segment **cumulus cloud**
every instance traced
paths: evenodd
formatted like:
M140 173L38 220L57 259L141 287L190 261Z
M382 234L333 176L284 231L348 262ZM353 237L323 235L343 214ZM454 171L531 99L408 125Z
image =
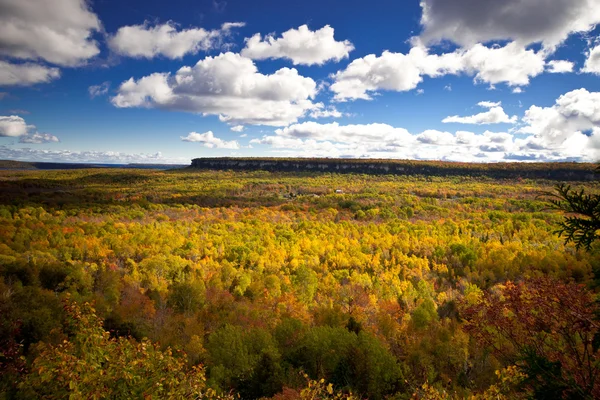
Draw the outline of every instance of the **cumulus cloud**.
M22 161L57 162L86 163L106 163L110 164L114 163L121 164L134 163L163 164L188 164L191 160L184 158L171 158L163 156L161 152L151 154L141 153L127 153L111 151L84 151L56 150L23 148L1 145L0 148L0 159L6 159Z
M0 116L0 137L19 137L19 143L39 144L53 142L57 142L60 140L55 136L50 134L35 132L35 125L28 125L24 119L19 116L14 115L10 116Z
M418 134L411 134L405 129L377 123L370 124L340 125L338 123L322 124L311 121L276 130L274 135L266 135L261 138L253 139L249 143L269 146L276 152L292 156L357 157L396 158L411 159L432 159L482 161L498 161L503 159L506 150L515 151L513 147L512 135L505 133L495 133L487 132L482 135L461 131L454 134L445 131L427 130Z
M416 141L424 144L428 144L442 146L450 145L455 143L455 136L449 132L445 132L436 130L427 130L415 136Z
M508 123L515 124L519 118L516 116L509 117L501 106L501 102L494 103L494 102L483 101L477 104L480 106L490 110L470 116L466 116L462 117L457 115L447 117L442 120L443 123L450 123L473 124L481 125L486 124Z
M497 132L487 131L482 134L466 131L450 132L430 129L414 134L402 128L380 123L340 125L336 122L324 124L308 121L275 130L274 134L252 139L250 144L269 146L272 153L288 156L311 157L357 157L416 159L437 159L453 161L487 162L510 161L548 161L571 160L587 161L594 160L595 151L586 151L586 146L600 148L600 141L594 133L570 135L571 142L561 141L550 147L541 132L548 130L538 126L518 132ZM593 114L590 108L580 104L585 115ZM484 102L493 109L496 103ZM527 121L533 123L532 114ZM539 120L549 117L548 113Z
M214 30L206 30L202 28L194 28L178 30L177 24L170 22L154 26L146 21L143 25L122 26L116 33L108 39L109 47L115 52L120 55L138 58L152 58L162 56L171 59L178 59L188 54L196 54L200 51L205 51L219 47L230 34L231 29L244 26L244 23L224 23L220 29Z
M582 72L595 74L600 76L600 45L589 50L587 54L587 58L583 67Z
M242 131L246 128L242 125L238 125L230 127L230 130L234 132L244 132Z
M421 0L423 32L419 38L426 43L433 43L446 39L465 47L490 41L507 40L516 41L523 45L534 43L542 43L548 49L552 49L573 33L590 31L600 20L600 3L596 0L484 0Z
M41 133L35 132L36 133L23 135L19 139L19 143L34 144L43 144L48 143L59 142L58 137L50 134L45 133Z
M524 141L522 145L532 149L543 149L566 152L573 156L582 156L595 161L600 155L600 92L590 92L583 88L566 93L559 97L553 106L549 107L532 106L527 110L523 119L525 125L520 129L521 133L533 135Z
M24 119L21 117L13 115L14 116L0 116L0 137L16 137L21 136L27 134L31 126L27 125Z
M545 68L544 54L540 51L529 50L513 42L503 47L496 46L488 47L478 44L467 50L459 49L450 53L438 54L429 54L427 49L418 46L413 48L406 54L385 51L378 57L372 54L352 61L347 68L332 75L334 82L329 88L335 93L334 100L343 101L360 99L371 100L371 94L381 90L396 91L407 91L415 89L425 76L434 78L450 74L455 75L463 73L474 77L474 82L493 84L505 83L510 86L521 86L528 85L531 78L541 74Z
M88 90L89 94L92 99L96 97L105 95L108 93L111 83L107 81L98 85L94 85L89 87Z
M182 141L189 142L196 142L201 144L205 147L209 148L226 149L239 149L240 147L237 141L225 141L219 138L215 137L212 131L208 131L204 133L200 133L192 132L184 137L180 137Z
M62 66L77 66L82 64L99 53L99 47L92 37L92 33L101 29L101 24L98 18L88 7L88 2L84 0L1 0L0 8L0 55L26 60L44 60L50 63Z
M118 90L118 94L112 98L112 103L117 107L136 107L157 108L191 112L206 115L218 115L221 121L234 125L252 124L257 125L284 126L295 122L316 106L312 101L317 93L317 85L313 79L299 75L297 69L283 68L269 75L259 73L256 66L251 60L230 52L214 57L207 57L192 67L184 66L175 73L156 73L136 80L132 78L122 83Z
M509 86L525 86L529 84L531 78L539 75L544 71L545 63L544 59L545 55L542 51L535 52L534 50L527 49L514 42L512 42L503 47L496 46L488 47L478 44L464 53L465 70L469 74L473 75L476 82L488 83L492 85L501 83L505 83Z
M416 46L408 54L396 53L385 51L379 57L373 54L353 60L344 70L339 71L332 76L334 83L329 87L335 94L335 100L342 101L360 99L371 100L371 93L379 90L408 91L416 88L423 79L422 75L439 76L446 74L457 74L462 68L460 57L454 53L446 54L441 56L435 55L429 55L425 49Z
M552 60L547 63L547 72L552 73L568 73L573 72L574 67L574 63L570 61L566 60Z
M51 68L32 63L16 64L3 61L0 60L0 85L5 86L15 85L16 86L28 86L36 84L49 82L60 77L60 71L56 68Z
M270 34L263 39L260 34L256 34L250 38L246 39L246 45L241 54L246 57L259 60L284 58L291 60L294 65L321 65L329 61L339 61L347 57L354 47L349 40L338 41L334 40L334 29L328 25L315 31L311 31L306 24L296 29L291 29L283 33L279 39Z

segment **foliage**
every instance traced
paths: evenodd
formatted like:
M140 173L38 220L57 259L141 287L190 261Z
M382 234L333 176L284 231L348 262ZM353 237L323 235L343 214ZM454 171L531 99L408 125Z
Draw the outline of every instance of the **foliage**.
M57 344L40 343L36 346L35 357L31 366L31 371L19 385L20 395L26 398L40 398L53 399L76 398L98 399L103 398L125 399L138 398L216 398L216 394L205 386L204 370L200 367L187 368L184 356L175 357L169 349L162 351L155 345L145 340L139 343L127 338L110 338L108 333L102 329L101 321L90 304L86 303L81 306L67 299L64 305L66 316L65 326L71 333L70 337Z
M536 398L598 398L600 394L600 355L597 342L600 326L596 318L599 310L591 293L579 285L543 278L517 284L508 282L495 293L488 291L481 301L466 308L463 313L467 321L466 329L478 342L493 349L496 355L510 364L516 364L526 377L522 380L522 385L533 392Z
M600 238L600 199L600 195L586 193L584 189L576 190L572 189L570 185L562 184L558 184L555 189L556 193L551 193L550 203L557 209L561 210L572 215L566 217L564 221L559 223L560 229L556 232L560 235L565 237L566 242L574 242L577 248L583 247L590 250L594 241Z
M134 397L153 392L155 398L197 390L222 396L232 393L243 398L339 398L404 399L430 392L454 398L511 398L543 391L551 376L565 394L577 384L588 391L589 377L577 377L575 366L550 354L551 343L569 355L565 333L584 334L594 350L594 328L566 328L577 321L550 303L538 306L556 317L555 333L535 324L527 327L535 334L519 336L539 340L544 334L543 351L529 352L529 341L514 345L495 331L494 323L502 323L520 333L525 327L512 320L476 318L467 311L500 300L508 282L533 282L544 277L594 288L594 272L600 270L600 256L595 248L586 253L552 233L563 217L536 194L551 190L553 182L523 179L492 179L465 164L469 176L367 175L357 174L207 171L169 171L101 169L58 171L0 171L0 398L63 397L76 390L81 397L122 392ZM598 183L576 183L588 193L598 193ZM444 164L414 163L413 168L450 168ZM537 300L527 298L522 312L533 310ZM579 299L595 293L576 285ZM152 385L164 378L162 392ZM148 372L139 367L140 359L149 366ZM543 371L525 368L529 366L544 365ZM546 293L534 285L531 293ZM491 350L501 345L506 354ZM579 357L584 342L578 338ZM94 384L80 384L93 377ZM574 166L586 172L589 166Z

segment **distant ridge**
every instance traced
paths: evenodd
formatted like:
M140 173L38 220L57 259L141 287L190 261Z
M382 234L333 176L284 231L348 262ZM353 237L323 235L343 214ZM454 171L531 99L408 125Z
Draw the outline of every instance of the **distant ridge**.
M379 175L384 174L407 175L440 176L465 176L480 177L485 176L496 179L542 179L566 181L591 181L597 179L596 165L591 163L558 162L544 163L464 163L460 162L370 159L301 158L197 158L192 160L191 168L201 169L245 171L261 170L275 172L317 172L340 173L357 173Z
M69 163L47 162L28 162L9 160L0 160L0 170L47 170L70 169L110 168L121 168L144 169L168 169L183 168L187 165L163 164L138 164L134 163L130 164L114 164L92 163Z

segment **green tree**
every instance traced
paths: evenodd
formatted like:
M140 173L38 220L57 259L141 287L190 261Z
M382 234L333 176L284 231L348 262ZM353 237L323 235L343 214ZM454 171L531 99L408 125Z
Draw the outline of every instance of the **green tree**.
M57 345L40 342L36 347L36 356L31 366L30 372L19 385L20 395L24 398L62 399L71 398L97 399L104 398L120 399L147 398L217 398L215 393L206 388L203 368L199 367L187 368L186 356L178 357L174 356L170 349L163 351L156 345L147 340L139 342L125 338L113 338L102 328L101 319L97 317L95 310L89 303L79 305L67 298L63 304L67 316L65 324L70 337Z
M172 307L178 312L183 313L195 313L204 301L205 293L205 289L203 284L200 280L194 282L186 282L176 283L171 286L167 302Z
M367 398L375 400L384 398L385 396L393 393L400 388L402 375L400 366L394 357L379 339L374 336L361 331L357 336L357 341L355 346L350 350L348 362L351 387Z
M335 377L337 383L343 382L345 374L340 368L347 366L347 362L350 349L356 346L357 335L342 327L319 326L311 328L304 337L300 346L301 350L297 361L301 362L301 366L308 374L308 375L317 379L322 378L330 381Z
M249 330L234 325L226 325L210 335L207 346L211 361L210 376L211 384L222 390L235 389L244 393L250 398L257 398L273 394L283 385L278 381L280 374L280 355L274 340L266 330L257 328ZM272 372L272 376L266 377L264 372L268 370Z
M564 221L559 223L560 228L557 231L558 234L565 237L566 244L573 241L578 249L583 247L589 250L595 240L600 238L599 232L600 228L600 195L587 193L582 189L578 191L565 184L560 184L555 187L555 193L546 193L551 196L550 201L551 205L555 208L572 215L567 216Z

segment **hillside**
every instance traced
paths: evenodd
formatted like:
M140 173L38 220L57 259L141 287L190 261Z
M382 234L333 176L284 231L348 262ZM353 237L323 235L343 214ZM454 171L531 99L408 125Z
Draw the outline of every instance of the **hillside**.
M185 165L167 164L114 164L90 163L77 163L55 162L29 162L9 160L0 160L0 170L58 170L79 169L102 168L122 168L145 169L160 169L164 170L169 169L173 169L185 167Z

